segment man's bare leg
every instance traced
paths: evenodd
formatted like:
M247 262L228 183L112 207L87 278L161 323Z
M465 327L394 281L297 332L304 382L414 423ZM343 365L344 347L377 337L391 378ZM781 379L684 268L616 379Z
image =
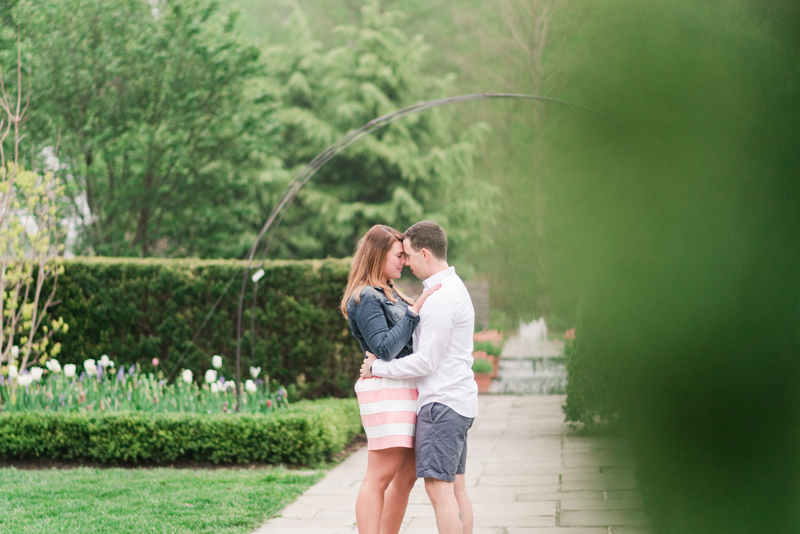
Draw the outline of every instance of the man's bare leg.
M454 483L440 480L433 478L425 478L425 487L434 509L439 534L462 534L463 530L463 523L461 520L459 512L459 506L455 496Z
M455 475L454 489L455 497L459 507L463 524L463 534L472 534L473 530L473 513L470 499L466 491L465 474Z

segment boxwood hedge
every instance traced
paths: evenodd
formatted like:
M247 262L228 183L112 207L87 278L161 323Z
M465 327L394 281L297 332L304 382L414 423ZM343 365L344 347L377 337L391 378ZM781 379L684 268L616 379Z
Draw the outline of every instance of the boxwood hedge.
M185 460L216 463L247 463L252 462L294 465L308 465L327 460L344 448L362 428L356 399L327 399L315 401L303 401L270 415L203 414L120 412L59 413L45 412L10 413L0 414L0 458L25 460L40 459L64 461L85 461L109 464L162 464Z
M209 368L212 354L224 356L223 375L230 378L234 373L237 306L242 277L237 277L225 293L225 287L234 275L241 272L244 262L235 260L189 260L102 258L78 258L64 261L65 273L59 277L56 298L60 302L49 311L54 318L63 317L70 329L56 338L62 345L61 363L77 363L106 354L121 364L140 363L144 369L153 371L152 358L159 358L159 370L169 372L177 366L193 369L197 378ZM252 364L283 385L296 384L298 393L306 398L351 396L361 359L360 350L338 308L349 267L348 260L266 262L257 293L254 322L255 357L251 360L251 310L254 284L247 279L242 345L243 365L245 371ZM194 344L189 343L218 298L220 303ZM184 359L178 363L180 355L189 347Z

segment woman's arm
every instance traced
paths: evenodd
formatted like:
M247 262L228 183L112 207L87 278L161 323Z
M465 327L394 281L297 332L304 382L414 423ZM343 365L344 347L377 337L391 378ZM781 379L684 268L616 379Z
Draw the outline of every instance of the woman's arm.
M419 321L419 316L408 310L396 325L390 329L387 322L383 309L376 297L366 293L361 295L361 302L355 307L355 319L359 329L371 351L380 359L384 361L391 361L397 356L410 339L414 329Z

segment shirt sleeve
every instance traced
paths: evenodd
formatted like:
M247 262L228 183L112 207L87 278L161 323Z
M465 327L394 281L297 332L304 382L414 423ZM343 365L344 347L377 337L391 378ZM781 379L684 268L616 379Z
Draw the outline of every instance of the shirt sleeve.
M411 338L413 331L420 319L419 317L407 309L403 316L394 327L389 328L383 309L379 301L373 295L363 294L360 303L355 310L355 319L358 327L368 347L380 360L389 361L395 358L406 345Z
M373 363L372 372L374 376L399 379L426 376L433 374L440 366L453 330L453 315L443 295L433 294L425 303L420 313L420 327L417 351L403 358L387 362L378 360Z

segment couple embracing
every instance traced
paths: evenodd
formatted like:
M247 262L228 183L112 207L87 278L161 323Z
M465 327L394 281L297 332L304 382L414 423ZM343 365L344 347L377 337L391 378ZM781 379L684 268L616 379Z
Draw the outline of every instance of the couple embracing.
M447 262L447 239L442 227L430 221L422 221L413 225L403 234L388 226L374 225L358 242L341 307L353 333L366 356L355 388L368 441L368 467L355 505L359 534L397 534L401 527L411 490L418 478L424 478L426 491L433 506L439 534L472 534L472 508L466 492L465 476L467 433L478 411L477 386L471 369L474 325L474 309L465 285ZM405 265L409 266L413 274L423 280L424 292L414 303L393 284Z

